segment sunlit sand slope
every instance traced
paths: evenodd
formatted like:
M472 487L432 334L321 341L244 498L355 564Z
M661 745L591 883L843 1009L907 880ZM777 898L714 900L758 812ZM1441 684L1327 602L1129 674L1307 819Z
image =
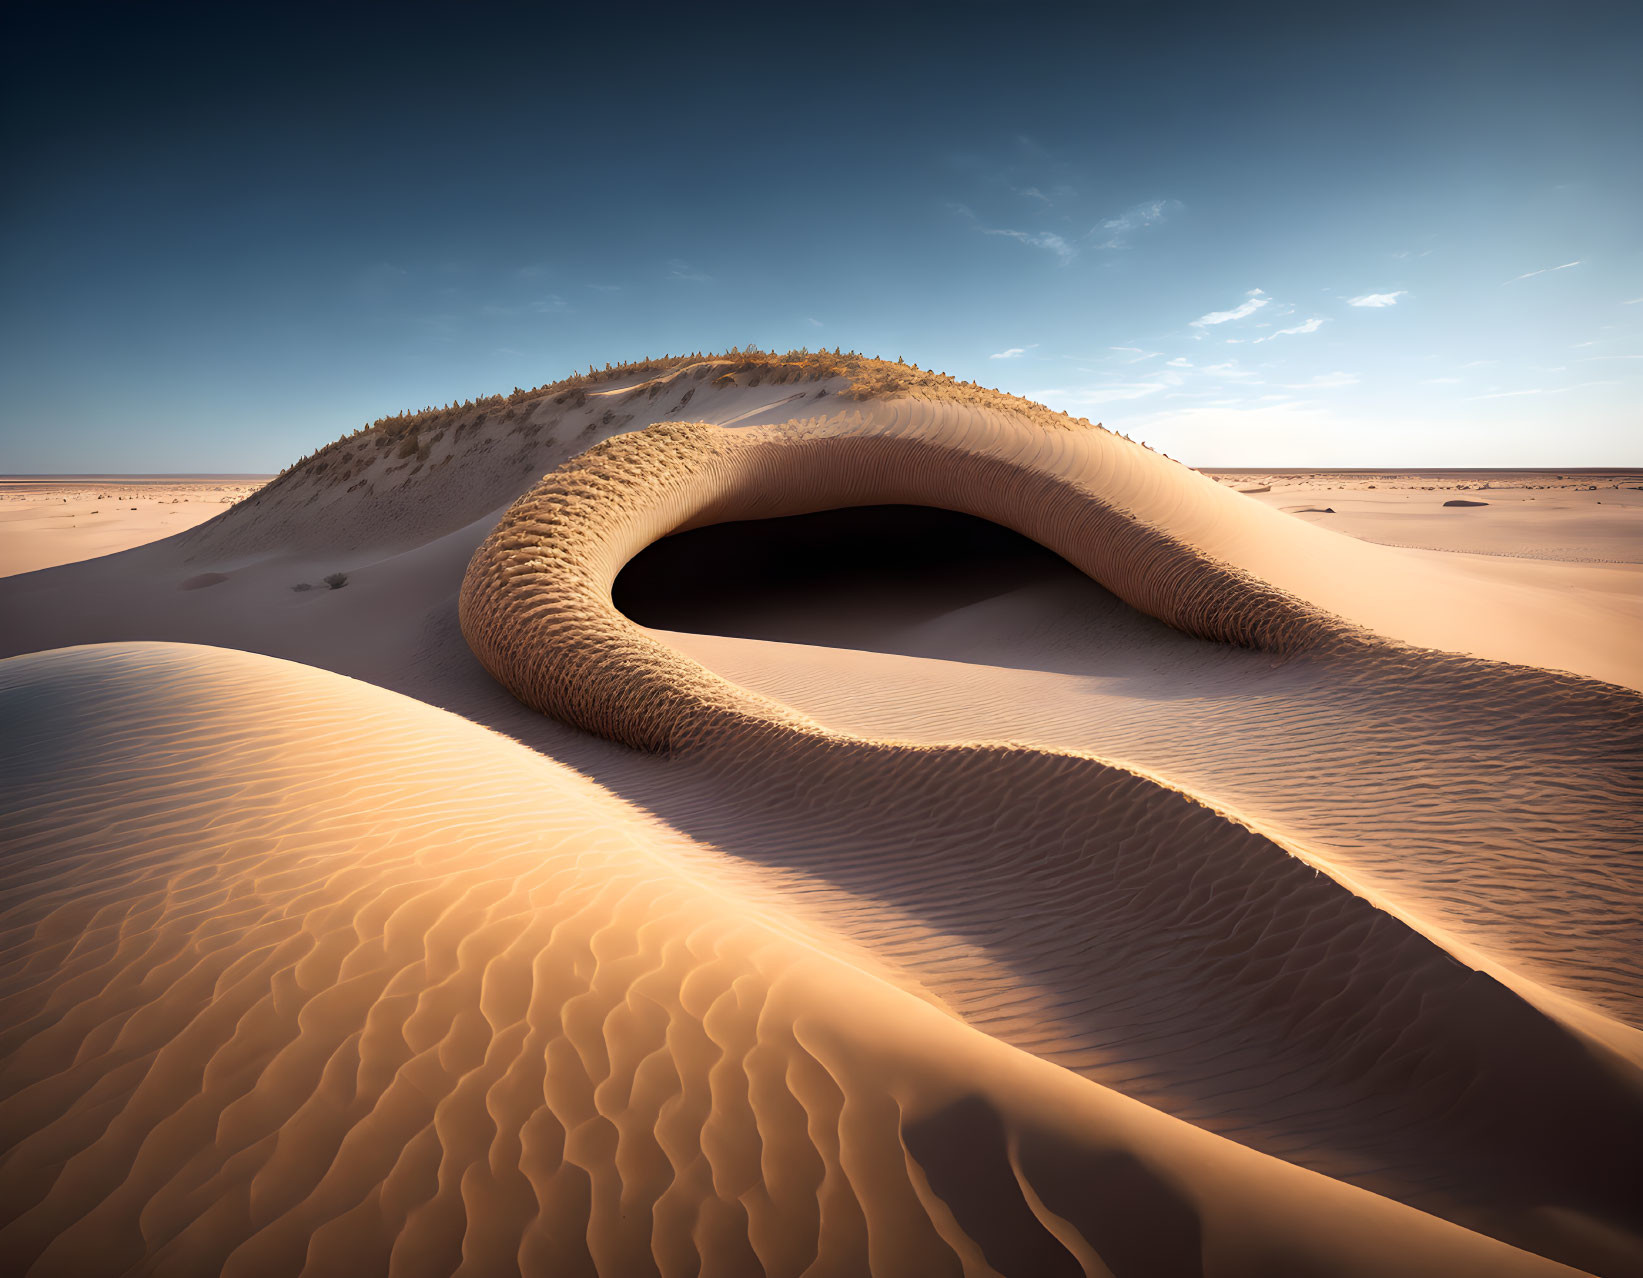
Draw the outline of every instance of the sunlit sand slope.
M1207 1073L1260 1095L1275 1077L1311 1076L1314 1095L1333 1092L1343 1111L1296 1122L1292 1095L1270 1094L1270 1132L1426 1165L1424 1191L1500 1233L1532 1233L1552 1250L1584 1252L1580 1235L1617 1233L1619 1251L1637 1257L1638 1202L1629 1187L1643 1172L1643 1095L1631 1033L1535 989L1533 982L1475 953L1464 963L1417 917L1369 903L1331 866L1152 775L1095 756L1003 744L910 745L830 730L786 705L718 677L616 612L609 594L617 570L648 542L683 527L850 505L919 501L982 516L1046 543L1133 606L1191 634L1285 656L1322 655L1395 670L1404 684L1531 710L1545 724L1585 721L1636 736L1636 697L1592 681L1411 649L1240 572L1107 501L1067 465L1044 464L1045 438L1011 440L996 422L989 450L942 438L666 425L609 442L548 478L511 510L472 561L462 595L462 629L482 663L525 703L629 745L707 760L741 792L833 830L834 857L811 847L808 861L867 898L914 904L927 919L981 888L1001 922L992 940L1025 978L1111 1010L1145 1061L1167 1058L1177 1081ZM1056 996L1021 1011L1041 1017L1041 1050L1056 1051Z
M684 843L560 766L446 713L333 675L243 653L153 644L67 650L0 663L0 712L6 719L0 931L0 1257L14 1273L498 1273L1547 1274L1570 1271L1444 1222L1231 1145L989 1039L741 894L735 881L686 857Z

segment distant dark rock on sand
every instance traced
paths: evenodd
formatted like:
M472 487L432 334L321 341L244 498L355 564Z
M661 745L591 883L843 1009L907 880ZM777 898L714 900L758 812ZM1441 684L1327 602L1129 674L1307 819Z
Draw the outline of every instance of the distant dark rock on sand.
M1454 499L1443 502L1444 507L1480 507L1489 505L1488 502L1460 499Z

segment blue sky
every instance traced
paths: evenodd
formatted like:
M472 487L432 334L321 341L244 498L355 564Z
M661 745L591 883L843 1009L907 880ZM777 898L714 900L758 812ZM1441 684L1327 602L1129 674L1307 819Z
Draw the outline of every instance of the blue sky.
M626 12L619 22L526 6L333 12L22 5L6 19L3 134L9 175L0 204L0 471L269 471L383 413L549 381L590 363L737 344L835 346L914 361L1087 415L1196 465L1607 465L1643 463L1643 21L1635 4L909 8Z

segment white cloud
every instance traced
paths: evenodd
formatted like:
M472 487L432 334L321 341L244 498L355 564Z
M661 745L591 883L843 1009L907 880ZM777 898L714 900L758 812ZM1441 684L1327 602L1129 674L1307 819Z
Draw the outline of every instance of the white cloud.
M984 234L1006 237L1030 246L1047 250L1055 254L1064 265L1077 256L1077 250L1061 236L1052 232L1027 232L1010 229L980 227Z
M550 314L563 312L571 309L566 299L557 294L549 294L544 297L521 303L491 303L483 305L480 309L480 315L493 318L517 318L530 314Z
M1460 384L1464 379L1457 377L1445 376L1423 379L1421 384L1430 385L1443 385Z
M1247 300L1233 309L1208 313L1191 322L1191 326L1201 328L1206 326L1217 325L1247 317L1270 303L1270 298L1260 289L1253 289L1247 296Z
M1203 371L1207 374L1217 377L1244 380L1253 380L1258 378L1258 374L1251 370L1243 369L1233 362L1228 362L1205 366Z
M1639 297L1622 301L1621 305L1635 305L1643 303L1643 296L1639 296Z
M684 261L677 259L670 259L667 264L668 272L670 278L693 282L709 282L712 277Z
M999 360L1014 359L1024 354L1028 348L1022 347L1013 347L990 355L989 359Z
M1168 214L1183 207L1179 201L1169 199L1150 201L1138 204L1116 217L1105 220L1089 232L1090 236L1102 235L1106 237L1100 244L1100 248L1117 249L1127 247L1129 236L1134 232L1162 222Z
M1390 293L1370 293L1349 299L1348 304L1354 307L1369 308L1383 308L1395 306L1400 297L1407 295L1407 290L1398 290Z
M1583 260L1577 259L1557 266L1530 271L1503 282L1503 286L1543 274L1568 269L1580 265Z
M1043 403L1052 403L1080 406L1094 406L1106 403L1144 398L1167 389L1167 383L1161 382L1113 383L1103 385L1045 389L1028 392L1027 398Z
M807 323L813 327L818 328L824 327L823 322L814 317L807 317Z
M1278 330L1266 336L1256 339L1259 342L1269 341L1279 336L1308 334L1316 332L1326 320L1320 317L1313 317L1296 326Z
M1191 363L1182 357L1176 357L1167 361L1167 366L1174 368L1190 368L1194 366Z
M1354 374L1338 371L1315 375L1310 381L1298 384L1287 384L1289 389L1303 390L1312 389L1334 389L1348 387L1358 384L1360 379Z
M1117 352L1127 354L1133 357L1122 362L1131 364L1159 357L1160 352L1150 352L1142 348L1127 346L1112 346L1108 349Z

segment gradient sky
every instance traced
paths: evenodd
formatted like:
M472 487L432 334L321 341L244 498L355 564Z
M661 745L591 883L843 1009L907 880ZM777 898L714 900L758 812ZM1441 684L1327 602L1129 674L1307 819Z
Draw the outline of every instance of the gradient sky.
M1643 461L1643 5L1491 4L1050 7L960 4L891 13L837 6L614 8L572 17L550 6L320 10L13 3L0 33L6 176L0 212L0 472L272 471L380 414L554 380L587 363L734 345L839 347L913 361L1101 420L1194 465L1630 465Z

